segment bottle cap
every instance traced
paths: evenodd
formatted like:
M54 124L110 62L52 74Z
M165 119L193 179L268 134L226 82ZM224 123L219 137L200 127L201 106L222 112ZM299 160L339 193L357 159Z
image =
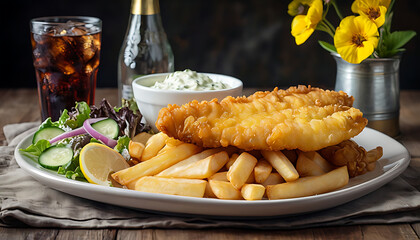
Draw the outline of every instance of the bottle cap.
M151 15L156 14L160 12L159 3L159 1L157 0L132 0L131 13L137 15Z

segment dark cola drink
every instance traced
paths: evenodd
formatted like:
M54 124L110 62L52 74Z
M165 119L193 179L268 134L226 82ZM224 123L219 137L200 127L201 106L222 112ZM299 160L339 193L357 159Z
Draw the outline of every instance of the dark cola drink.
M76 102L85 101L90 105L94 104L96 81L99 63L101 43L101 24L99 19L87 17L53 17L51 18L40 18L31 20L31 40L33 52L33 59L37 81L42 121L51 116L53 121L57 121L63 110L73 108Z

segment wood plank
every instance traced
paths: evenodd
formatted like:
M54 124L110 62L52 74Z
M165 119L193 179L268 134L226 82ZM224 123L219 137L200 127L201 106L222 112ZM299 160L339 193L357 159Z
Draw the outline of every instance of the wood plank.
M6 144L5 139L3 132L3 126L7 124L34 121L40 120L40 111L38 105L37 93L35 89L2 89L0 92L0 116L2 116L0 119L0 140L2 145Z
M420 223L414 223L412 224L411 225L411 226L416 233L418 238L420 239Z
M59 231L59 230L55 229L33 228L6 228L0 227L0 239L26 240L27 239L42 239L44 240L55 239Z
M395 240L402 239L412 240L415 239L419 239L417 235L414 231L410 224L394 224L390 225L367 225L361 226L362 232L363 234L363 238L368 239L391 239Z
M56 240L62 240L60 239L71 240L111 240L115 239L117 233L117 229L60 229L56 237Z
M400 116L400 125L401 135L400 139L413 157L420 157L420 138L417 136L420 136L420 124L419 126L420 113L419 109L420 103L420 95L419 91L413 91L402 91L400 101L401 105Z
M182 229L169 229L171 230L155 229L155 235L157 240L166 239L172 240L183 239L192 239L209 240L218 239L231 240L235 240L239 238L242 240L248 240L261 239L265 240L280 239L285 240L308 239L314 239L312 229L290 230L259 230L237 229L206 229L202 230Z
M155 234L155 230L153 229L119 229L117 233L117 235L116 240L130 240L134 239L149 240L156 239ZM181 238L180 238L178 239L183 239Z
M356 240L363 239L363 236L362 231L360 226L356 225L357 226L339 226L335 227L315 228L313 229L314 237L314 239L320 239L318 240L329 239L341 239L352 240L352 239Z

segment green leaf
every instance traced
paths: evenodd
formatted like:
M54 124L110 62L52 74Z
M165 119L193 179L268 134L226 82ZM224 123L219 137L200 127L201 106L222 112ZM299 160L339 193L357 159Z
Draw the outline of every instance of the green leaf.
M387 50L389 51L393 51L398 49L402 47L407 43L415 36L416 36L416 32L414 31L395 31L388 35L388 34L384 36L383 43Z
M122 99L122 107L127 107L135 113L139 111L139 109L136 102L135 98L131 98L133 99ZM118 108L118 110L117 113L119 110Z
M43 121L45 122L42 122L38 129L39 130L49 127L59 127L59 126L58 122L52 122L51 117L49 117L45 120Z
M92 137L90 140L91 143L101 143L102 145L102 142L98 140L97 139Z
M52 145L50 143L48 140L42 139L35 144L33 144L29 146L25 149L19 149L23 155L35 161L38 161L38 159L41 153Z
M391 31L391 25L393 16L393 12L387 11L385 19L385 23L381 26L388 35Z
M127 136L123 136L119 137L117 141L117 145L114 148L114 150L119 151L117 152L123 153L121 152L125 149L128 149L129 141L130 143L130 138Z
M331 44L324 41L318 41L322 48L323 48L328 51L332 53L337 53L337 51L334 45Z
M63 129L68 126L72 128L72 126L69 126L67 123L67 122L69 119L70 118L68 114L68 110L66 109L64 109L60 117L57 122L58 122L58 125Z
M90 118L90 114L91 110L89 106L86 102L77 102L76 104L76 108L79 114L77 116L76 123L77 121L77 126L80 127L82 126L84 121L89 118Z

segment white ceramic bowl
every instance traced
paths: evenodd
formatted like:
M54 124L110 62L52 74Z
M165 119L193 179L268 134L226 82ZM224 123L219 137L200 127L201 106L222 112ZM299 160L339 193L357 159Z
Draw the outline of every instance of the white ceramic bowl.
M221 100L229 95L234 97L242 95L243 84L241 80L230 76L210 73L203 73L205 74L215 81L220 81L229 85L229 89L216 90L196 91L176 90L156 89L150 87L157 81L163 81L169 73L162 73L158 74L151 74L134 79L132 84L134 96L138 106L147 123L149 123L156 132L157 130L155 125L160 109L165 107L169 104L176 104L180 106L193 100L201 101L205 100L209 101L215 98Z

